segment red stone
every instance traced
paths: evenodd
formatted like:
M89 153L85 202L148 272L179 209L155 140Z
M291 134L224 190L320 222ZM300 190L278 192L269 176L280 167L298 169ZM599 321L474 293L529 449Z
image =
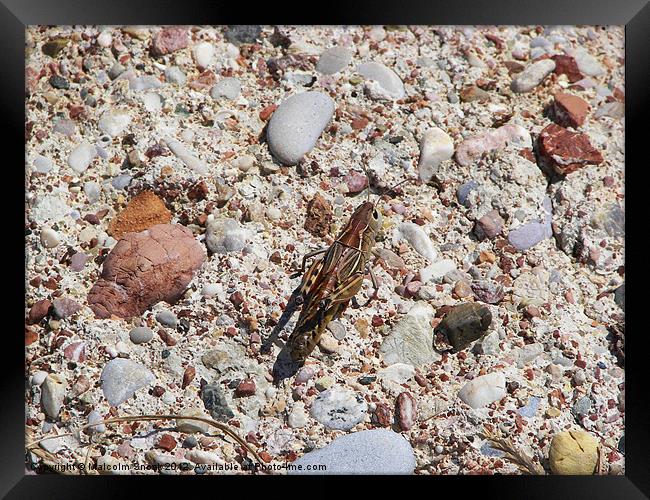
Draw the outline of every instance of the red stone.
M174 450L177 444L175 438L169 434L163 434L157 444L157 447L165 450L170 451Z
M261 120L266 121L267 121L276 109L277 109L278 105L274 104L266 107L261 111L260 110L259 116Z
M43 299L36 302L31 308L28 315L28 324L34 324L38 323L46 317L50 308L52 304L48 299Z
M583 77L579 70L576 62L574 58L570 56L564 55L554 55L552 58L556 65L554 72L558 75L566 74L570 83L574 83L582 79Z
M242 293L238 291L232 294L229 298L232 304L236 307L240 307L243 303L245 299L244 298Z
M556 124L550 124L541 131L538 139L538 143L540 156L544 158L558 174L565 175L585 166L588 164L599 164L603 162L603 158L600 152L592 146L586 134L572 132Z
M318 193L308 202L307 211L304 227L307 231L315 236L323 237L330 233L330 227L333 217L333 212L331 203Z
M189 83L188 86L192 89L198 91L204 90L209 88L213 86L216 82L216 75L210 70L205 70Z
M588 103L580 97L566 93L560 92L554 96L554 101L553 108L555 121L562 126L577 128L581 126L585 120L590 108Z
M384 403L377 403L373 415L374 416L373 420L379 425L383 427L389 427L391 424L391 413L390 409L388 405Z
M67 345L64 351L64 356L68 359L75 362L81 362L85 361L86 357L85 352L85 342L81 341Z
M195 368L192 366L188 366L185 371L184 373L182 385L182 389L184 389L194 380L195 374Z
M29 328L25 327L25 346L28 346L32 344L37 341L39 337L37 332L34 331Z
M403 392L397 397L396 408L397 417L400 427L404 431L408 431L414 424L416 420L417 410L417 404L415 398L408 392Z
M368 180L366 176L358 173L352 173L344 177L344 180L347 185L349 193L359 193L368 186Z
M254 379L245 379L240 382L235 391L235 395L238 397L246 397L254 395L256 391L256 387Z
M165 27L156 33L153 39L151 50L153 56L158 56L165 55L187 47L189 43L188 30L182 27Z

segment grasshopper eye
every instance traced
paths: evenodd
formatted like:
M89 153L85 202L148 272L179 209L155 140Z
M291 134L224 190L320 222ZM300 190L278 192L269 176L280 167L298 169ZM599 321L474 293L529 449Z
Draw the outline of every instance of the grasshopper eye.
M378 212L375 208L375 210L373 210L373 214L372 215L375 220L377 220L379 216Z

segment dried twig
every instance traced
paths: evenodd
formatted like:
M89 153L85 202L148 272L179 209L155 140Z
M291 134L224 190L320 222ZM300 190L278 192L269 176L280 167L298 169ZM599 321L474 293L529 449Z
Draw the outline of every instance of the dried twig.
M128 416L116 417L84 425L80 430L81 432L90 427L113 423L160 420L191 420L203 422L217 428L233 439L254 456L258 463L262 463L262 460L258 453L244 440L226 425L208 418L194 416L180 415L142 415L140 416ZM57 463L55 456L38 447L38 444L45 440L69 436L73 436L74 432L69 432L61 434L43 437L27 444L26 449L34 453L45 461L50 461L45 464L51 466ZM26 434L29 438L33 438L33 431L26 427ZM85 458L86 471L90 453L90 445Z
M491 432L486 429L483 433L479 433L479 436L489 441L492 448L504 452L504 458L514 463L521 472L525 474L536 475L545 475L546 473L542 466L533 460L533 458L528 456L520 450L516 448L511 439L502 435L498 432Z

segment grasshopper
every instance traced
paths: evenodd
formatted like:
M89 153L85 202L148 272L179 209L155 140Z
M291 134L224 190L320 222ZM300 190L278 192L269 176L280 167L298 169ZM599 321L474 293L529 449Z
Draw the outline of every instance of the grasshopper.
M301 313L293 332L286 343L294 363L302 364L314 349L329 322L340 317L361 288L366 271L370 274L374 287L374 293L369 302L376 296L378 285L372 270L368 267L376 237L382 228L382 216L375 204L368 199L356 208L349 221L329 248L312 252L304 256L301 271L305 270L307 259L323 253L321 258L315 260L303 276L300 286L296 290L298 301L302 303Z

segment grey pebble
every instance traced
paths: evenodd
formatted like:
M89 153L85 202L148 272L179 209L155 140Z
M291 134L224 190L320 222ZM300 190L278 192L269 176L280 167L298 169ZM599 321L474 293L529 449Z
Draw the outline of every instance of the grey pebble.
M115 189L122 190L126 188L131 182L132 180L132 176L128 174L122 174L112 179L111 184Z
M376 82L390 99L400 99L404 98L406 94L402 80L394 71L383 64L375 62L360 63L357 67L357 71L367 80L371 80Z
M213 99L219 99L223 97L227 99L233 100L237 98L240 94L241 90L241 83L237 78L229 77L221 80L214 85L211 90L210 94Z
M255 43L260 36L262 31L260 25L232 25L227 27L225 34L227 41L235 45Z
M134 395L136 391L154 382L156 377L149 369L142 365L131 360L123 358L115 358L106 363L100 378L103 392L106 399L111 406L118 406Z
M212 417L216 420L224 422L228 420L235 415L229 407L224 393L220 386L213 384L208 384L203 387L201 395L205 407L210 413Z
M154 335L152 330L147 327L136 327L131 330L129 334L130 340L135 344L141 344L146 343L152 340Z
M88 258L88 257L85 253L81 252L76 252L78 253L73 254L70 260L70 267L72 271L77 272L82 271Z
M317 64L316 69L320 73L328 75L334 74L344 69L350 62L352 58L352 51L344 47L333 47L328 49L322 53Z
M329 122L334 112L335 107L334 101L326 94L314 90L294 95L283 101L273 114L268 126L267 135L270 151L278 160L287 165L293 165L299 162L315 145L322 132Z
M592 403L590 398L588 396L584 396L577 401L574 405L572 409L572 413L577 417L583 416L587 414L591 408Z
M479 187L478 183L473 180L469 180L471 181L466 182L459 187L456 192L457 199L460 204L468 208L470 204L468 198L471 192Z
M325 447L309 452L292 463L297 466L302 466L302 470L290 470L289 475L302 474L412 474L416 465L415 456L411 445L402 435L386 429L375 429L362 431L338 437ZM306 467L316 465L325 465L325 470L316 470L312 467Z
M169 311L165 310L157 313L156 316L156 320L163 325L174 328L178 325L178 319L175 314Z
M544 59L531 64L513 78L511 85L511 89L515 92L520 93L529 92L539 85L555 68L555 62L550 59Z
M165 77L167 82L181 86L185 84L187 79L186 75L185 75L181 69L175 66L171 66L166 68L165 73Z

